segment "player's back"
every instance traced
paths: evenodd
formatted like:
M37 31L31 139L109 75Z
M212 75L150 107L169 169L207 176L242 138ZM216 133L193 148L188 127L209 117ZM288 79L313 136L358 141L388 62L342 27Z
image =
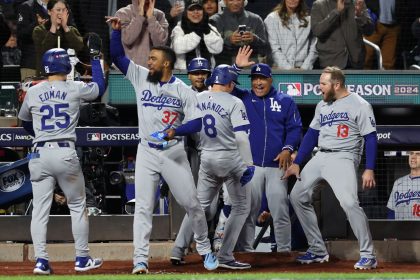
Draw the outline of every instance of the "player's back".
M236 150L237 146L235 138L234 129L241 126L248 125L249 123L244 106L241 100L225 92L215 92L205 91L197 94L198 104L203 116L203 126L200 135L200 146L203 151L232 150Z
M34 86L29 89L23 105L20 111L26 111L31 113L35 135L34 142L47 141L64 139L76 141L75 128L79 118L79 111L81 100L94 100L98 95L98 88L96 83L91 83L87 84L82 82L66 81L45 81Z

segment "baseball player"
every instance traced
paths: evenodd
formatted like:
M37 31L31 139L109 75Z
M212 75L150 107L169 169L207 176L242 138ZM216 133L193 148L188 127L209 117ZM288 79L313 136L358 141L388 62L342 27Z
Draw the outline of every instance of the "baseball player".
M397 179L394 183L393 188L390 194L387 206L388 210L388 219L409 220L420 220L420 151L410 151L408 161L410 168L410 174Z
M230 94L237 82L237 74L231 65L220 65L214 69L210 77L206 80L206 84L212 86L211 90L202 92L197 96L200 108L203 113L203 127L200 133L201 160L197 190L199 200L207 215L209 215L211 203L220 190L222 184L225 180L232 203L232 210L229 218L226 223L223 243L218 253L219 267L234 269L246 269L252 267L248 264L236 261L233 255L233 250L238 236L249 212L249 199L250 187L245 185L251 180L254 170L247 132L249 128L249 123L243 103L238 99ZM186 227L191 219L186 217L180 228Z
M43 67L49 79L28 89L18 117L22 120L25 129L34 134L33 151L30 155L29 167L33 192L33 206L31 226L31 234L35 251L36 265L32 273L47 275L51 273L46 245L47 224L54 192L55 184L58 183L65 195L72 219L72 230L75 243L76 256L75 271L86 271L100 267L103 263L102 259L94 259L89 256L88 240L89 226L86 209L85 182L75 148L76 135L75 130L79 117L79 108L82 100L94 100L105 92L105 83L98 54L100 50L90 50L96 54L92 59L93 82L89 83L74 81L65 81L72 68L67 52L63 49L57 48L46 51L42 58Z
M256 168L252 186L251 201L251 211L237 244L237 249L243 251L253 251L253 243L255 235L255 227L261 204L263 193L266 193L268 204L273 221L278 252L289 252L291 248L291 226L289 214L289 205L287 181L280 179L291 162L291 155L300 143L302 123L298 109L292 98L286 94L279 93L272 85L272 77L271 68L266 64L261 63L251 66L251 76L252 90L244 90L237 88L232 93L244 102L251 125L250 140L254 164Z
M294 186L290 196L291 203L307 237L309 248L305 254L297 258L298 262L303 263L326 262L330 259L317 224L317 219L311 202L314 188L320 180L325 179L331 187L341 206L346 214L353 231L359 242L361 259L354 265L354 269L369 269L376 268L377 264L367 218L363 210L359 205L357 194L358 187L357 178L357 170L363 150L364 143L366 147L366 168L362 176L362 188L375 188L374 172L377 148L376 127L375 118L370 104L355 93L349 93L345 86L345 75L338 67L326 67L321 75L320 80L320 88L322 92L323 98L316 106L315 115L306 134L303 139L294 163L285 172L284 179L294 174L298 180ZM319 152L308 162L300 175L300 166L318 144Z
M183 143L182 136L191 134L200 131L202 124L202 114L198 109L197 98L190 88L172 74L175 58L173 50L165 46L152 48L148 60L148 69L134 63L125 56L121 41L121 24L118 18L112 17L107 20L112 23L113 32L111 37L111 56L114 63L132 84L136 92L139 123L139 135L141 140L138 146L135 170L135 209L133 230L134 244L134 267L131 273L136 274L148 273L149 239L152 227L152 215L156 190L160 175L164 178L178 203L184 207L191 220L197 246L197 250L203 258L205 268L209 270L217 269L218 263L217 259L211 251L210 243L207 237L208 230L205 216L197 197L197 192ZM163 131L171 126L170 132Z

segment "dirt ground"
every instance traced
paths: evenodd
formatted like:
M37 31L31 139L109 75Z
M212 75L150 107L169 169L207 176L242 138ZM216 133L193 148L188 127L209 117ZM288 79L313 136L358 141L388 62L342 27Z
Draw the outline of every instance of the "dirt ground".
M356 272L353 268L355 261L341 261L331 256L330 262L321 264L309 264L304 265L296 263L295 259L298 253L286 256L279 253L237 253L235 255L237 260L250 263L252 268L243 272L259 272L263 273L272 272L283 272L287 273L294 272L304 273L331 272L347 273ZM209 273L204 268L200 256L194 254L186 257L186 264L181 266L173 266L169 261L155 261L151 260L149 264L151 274L180 273ZM420 263L389 263L379 262L378 268L371 271L366 271L366 273L379 273L391 272L420 273ZM132 264L130 261L105 261L103 266L99 269L87 272L89 274L131 274ZM14 262L0 263L0 275L31 275L35 263L29 262ZM55 275L67 275L76 274L73 268L74 262L55 262L51 260L51 266ZM239 272L226 269L218 268L215 272L225 273L230 272Z

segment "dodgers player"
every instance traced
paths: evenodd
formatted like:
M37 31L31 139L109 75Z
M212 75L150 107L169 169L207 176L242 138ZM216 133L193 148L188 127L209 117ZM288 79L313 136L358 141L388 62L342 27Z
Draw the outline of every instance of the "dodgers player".
M223 243L218 253L219 267L234 269L246 269L252 267L248 264L236 261L233 255L233 250L244 222L249 212L249 186L241 187L251 180L253 173L252 159L247 132L249 128L249 123L243 103L238 99L230 94L237 80L237 74L232 66L226 65L218 65L205 83L212 86L211 90L202 92L197 96L200 108L203 113L203 127L200 133L201 161L197 189L199 201L208 216L212 201L220 189L223 182L227 181L227 189L232 202L232 211L225 227L225 234ZM185 217L181 228L190 222L190 218Z
M302 123L298 109L292 98L286 94L279 93L272 85L272 75L270 67L266 64L260 63L252 66L251 71L252 90L244 90L237 88L232 93L244 102L251 125L250 140L254 164L256 168L252 186L251 201L251 210L237 245L237 250L246 251L253 251L253 245L255 234L255 227L261 204L263 193L266 193L268 204L273 221L278 252L289 252L291 248L291 224L289 214L289 204L287 180L280 180L291 161L291 155L300 143Z
M121 42L121 24L118 18L112 17L107 20L112 23L113 32L111 38L111 56L113 61L135 88L137 99L137 107L139 122L139 135L141 140L138 146L135 170L135 209L133 230L134 242L133 274L148 273L149 239L152 227L154 199L160 174L164 178L178 203L184 207L191 220L197 246L197 250L204 260L204 267L209 270L217 269L218 263L217 259L211 251L210 243L207 237L208 230L204 212L197 198L197 193L181 136L183 136L200 131L202 124L201 113L198 109L196 96L192 90L180 80L173 76L172 72L176 57L172 49L165 47L153 47L149 55L148 64L149 69L137 65L126 57ZM170 132L162 132L167 127L172 127ZM164 134L168 141L163 140Z
M349 93L345 87L345 75L338 67L326 67L321 75L320 80L320 88L324 98L317 104L314 117L298 151L297 157L294 162L285 173L284 178L294 174L298 179L290 195L290 200L307 238L309 247L305 255L298 257L297 261L301 263L325 262L330 259L317 224L317 219L311 202L314 188L321 179L325 179L331 187L341 206L346 214L353 231L359 242L361 258L354 266L355 269L367 269L376 268L377 264L367 218L363 210L359 205L357 194L357 170L363 150L364 141L366 146L366 168L362 176L362 188L371 188L375 186L374 171L377 147L376 126L373 111L370 104L355 93ZM307 164L300 175L300 166L317 144L320 150Z
M394 183L393 188L390 194L387 206L388 210L388 219L407 220L420 220L420 151L410 151L408 161L410 168L410 174L397 179Z
M76 135L75 130L79 116L79 108L82 100L94 100L105 92L105 82L98 57L92 60L93 82L87 84L83 82L71 81L66 81L66 76L72 69L67 52L63 49L56 48L48 51L43 55L42 61L45 72L48 76L48 80L29 88L19 113L19 117L23 122L24 128L34 135L33 146L33 152L30 157L29 167L33 192L33 207L31 225L31 234L34 246L36 265L32 273L46 275L51 273L46 245L47 226L55 185L59 184L66 197L72 220L72 231L75 242L76 256L75 271L85 271L100 267L103 263L101 259L94 259L89 256L88 240L89 226L86 207L85 182L75 148Z

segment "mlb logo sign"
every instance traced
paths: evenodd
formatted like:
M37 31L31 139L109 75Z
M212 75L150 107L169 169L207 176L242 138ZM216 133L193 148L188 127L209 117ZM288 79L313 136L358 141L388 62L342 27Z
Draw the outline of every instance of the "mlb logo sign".
M279 92L286 94L290 96L302 96L301 85L301 83L279 83L278 88L279 88Z
M102 140L100 138L100 133L87 133L87 141L98 141Z

